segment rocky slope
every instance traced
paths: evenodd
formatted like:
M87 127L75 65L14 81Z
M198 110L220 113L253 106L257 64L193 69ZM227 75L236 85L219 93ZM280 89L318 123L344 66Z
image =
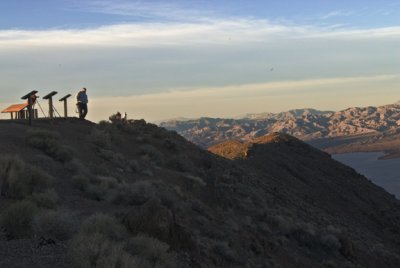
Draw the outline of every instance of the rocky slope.
M397 267L400 262L400 204L395 198L349 168L331 159L329 155L315 149L291 136L276 134L261 137L248 143L230 142L215 147L214 154L201 149L175 133L140 120L136 121L93 124L89 122L70 119L49 121L45 120L34 121L34 127L29 127L23 122L0 121L0 194L0 267L275 267Z
M388 136L400 128L400 106L399 103L377 107L356 107L337 112L326 112L309 109L294 110L282 113L274 114L269 113L261 114L252 114L240 119L227 119L201 118L196 120L178 121L170 121L159 124L171 130L175 130L187 139L205 148L227 140L234 139L245 141L274 132L279 132L289 134L306 141L312 140L323 139L327 141L338 138L352 136L375 136L374 140L381 140L383 135ZM375 143L371 138L367 141L363 140L362 144L369 143L367 144ZM380 148L383 146L385 150L389 150L391 145L384 146L381 144ZM357 148L360 148L360 141Z

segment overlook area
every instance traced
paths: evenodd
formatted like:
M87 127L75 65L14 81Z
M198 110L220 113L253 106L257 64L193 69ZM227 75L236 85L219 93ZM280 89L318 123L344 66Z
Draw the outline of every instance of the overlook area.
M141 120L93 123L72 118L35 120L31 128L23 121L0 121L0 193L0 227L0 267L327 267L397 267L400 260L399 230L400 224L400 208L398 200L351 169L332 159L329 154L320 151L291 136L275 133L247 143L221 144L211 153L196 146L177 134ZM226 158L226 152L236 156Z

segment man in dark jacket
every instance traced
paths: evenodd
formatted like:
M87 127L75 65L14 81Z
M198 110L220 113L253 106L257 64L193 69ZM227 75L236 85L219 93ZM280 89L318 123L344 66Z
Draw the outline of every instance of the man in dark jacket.
M87 105L88 101L88 97L86 93L86 88L82 88L78 93L76 97L77 101L77 106L79 114L79 118L83 120L86 116L88 112L88 108Z

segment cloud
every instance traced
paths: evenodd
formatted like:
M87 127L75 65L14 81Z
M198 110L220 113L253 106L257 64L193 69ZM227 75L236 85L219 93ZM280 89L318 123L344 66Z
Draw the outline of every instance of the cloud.
M136 17L142 19L156 20L185 21L193 21L206 20L215 15L213 11L204 9L199 9L191 6L189 2L184 2L186 5L174 3L170 1L169 2L165 1L160 2L152 1L131 1L117 0L113 1L105 0L100 0L96 1L76 1L71 4L71 9L74 10L114 15L118 15L124 17Z
M0 50L6 48L21 48L28 49L32 47L55 47L88 46L97 47L101 46L114 47L146 47L169 46L202 45L221 45L242 44L258 42L269 42L276 40L314 38L359 39L365 39L389 37L400 37L400 27L390 27L367 29L346 29L334 27L317 27L305 25L295 26L280 24L274 24L267 20L248 19L228 20L217 20L199 23L136 23L112 25L86 29L62 29L34 30L0 30Z
M339 10L335 10L321 16L320 18L324 20L333 18L338 17L348 17L357 14L353 11L347 11Z

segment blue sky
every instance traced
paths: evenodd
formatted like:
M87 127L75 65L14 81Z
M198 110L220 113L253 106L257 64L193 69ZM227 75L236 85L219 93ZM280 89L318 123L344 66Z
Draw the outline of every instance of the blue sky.
M149 121L182 116L187 117L210 116L230 117L253 112L274 112L303 107L336 110L352 106L377 105L399 101L398 86L400 79L400 3L396 1L322 1L226 1L134 1L16 0L1 0L0 5L0 87L3 97L0 108L14 102L27 90L36 89L42 92L57 90L61 94L74 92L86 85L91 101L90 120L99 120L118 110L125 111L134 118L143 117Z

